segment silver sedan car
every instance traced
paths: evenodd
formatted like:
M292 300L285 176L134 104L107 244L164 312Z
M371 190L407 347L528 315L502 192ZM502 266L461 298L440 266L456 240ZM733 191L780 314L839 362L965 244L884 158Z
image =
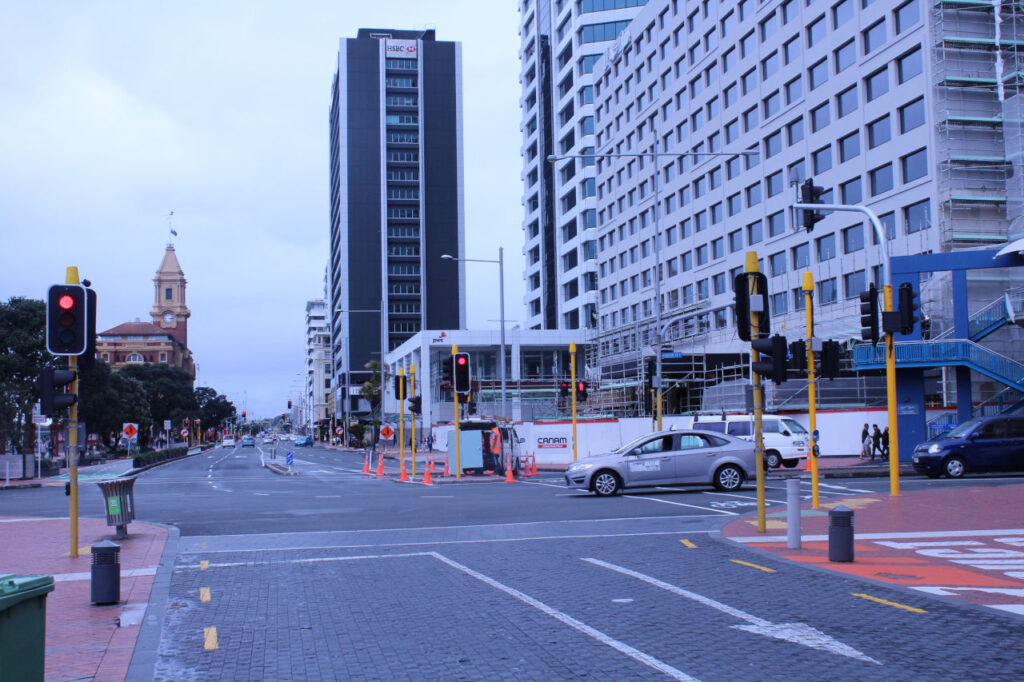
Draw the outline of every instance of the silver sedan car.
M756 477L754 444L732 436L708 431L688 430L684 431L663 431L643 436L609 453L591 456L570 464L565 475L566 485L570 488L589 490L600 496L614 495L624 488L697 484L713 485L720 490L731 491L739 489L745 481Z

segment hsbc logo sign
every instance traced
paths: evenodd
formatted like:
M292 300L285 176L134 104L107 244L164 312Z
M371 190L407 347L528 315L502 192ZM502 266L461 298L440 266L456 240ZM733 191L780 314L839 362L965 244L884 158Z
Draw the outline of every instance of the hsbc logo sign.
M384 49L386 57L414 58L418 55L418 45L417 41L411 40L404 40L388 39L384 41Z

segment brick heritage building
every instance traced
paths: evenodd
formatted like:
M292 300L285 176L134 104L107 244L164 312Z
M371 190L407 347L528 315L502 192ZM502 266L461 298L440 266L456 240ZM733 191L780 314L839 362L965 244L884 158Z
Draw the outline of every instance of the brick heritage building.
M186 304L186 279L176 256L173 245L168 244L162 261L154 278L154 304L150 312L153 322L134 321L121 324L97 335L97 356L109 364L114 371L128 364L149 363L162 363L181 368L195 377L195 363L187 344L187 323L191 313Z

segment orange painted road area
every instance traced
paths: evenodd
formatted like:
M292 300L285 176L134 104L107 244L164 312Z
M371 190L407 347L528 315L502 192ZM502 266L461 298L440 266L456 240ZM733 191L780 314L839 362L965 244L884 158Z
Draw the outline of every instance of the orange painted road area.
M787 549L785 511L769 514L766 534L757 534L755 515L748 515L727 525L722 532L725 537L772 553L786 559L881 582L905 586L931 594L952 597L1024 616L1024 484L987 487L954 487L937 490L906 492L895 498L883 493L833 498L816 510L805 504L801 510L801 549ZM854 563L840 563L828 561L828 510L840 504L854 510Z

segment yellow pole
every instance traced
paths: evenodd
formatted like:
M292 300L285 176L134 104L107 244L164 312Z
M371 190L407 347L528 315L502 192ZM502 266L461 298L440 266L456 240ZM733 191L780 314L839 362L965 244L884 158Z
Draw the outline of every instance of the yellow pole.
M409 368L410 387L409 391L412 397L416 397L416 365L410 365ZM413 478L416 478L416 417L415 413L410 421L413 423Z
M459 414L459 409L458 392L454 390L453 386L455 421L455 437L456 441L455 445L456 459L456 478L460 480L461 474L461 458L460 437ZM458 352L458 348L457 344L453 344L451 350L452 358ZM452 364L452 373L454 381L454 365L453 358L448 361Z
M576 396L577 392L576 387L576 343L570 342L569 346L570 358L571 380L572 422L572 448L573 462L577 461L577 400Z
M68 368L76 375L70 385L70 390L77 400L70 406L69 415L69 432L68 441L70 509L70 557L79 557L78 540L79 536L78 511L78 473L77 469L78 423L78 393L79 385L77 368L78 364L78 356L68 356ZM66 284L80 284L80 280L77 266L68 266L66 272Z
M807 329L806 335L808 378L809 421L810 433L808 449L808 455L811 465L812 497L812 507L816 510L819 506L819 486L818 459L815 455L816 442L814 435L816 428L816 388L815 355L813 349L814 326L813 305L813 291L814 287L813 276L812 272L804 272L802 287L804 292Z
M895 373L894 334L888 331L885 335L886 351L886 375L889 431L889 456L890 494L897 497L900 493L897 420L896 409L897 401ZM884 284L884 311L893 312L892 284Z
M405 454L404 443L404 400L405 396L404 383L405 372L403 366L398 369L398 376L401 377L399 384L399 389L396 396L399 403L399 433L400 455L400 470L404 468L405 463L404 458Z
M760 375L753 371L753 363L759 361L759 352L751 345L751 367L750 371L753 388L754 431L756 477L757 523L758 532L764 533L766 529L765 506L765 485L763 427L762 423L763 401L762 385ZM761 297L756 278L747 277L751 303L750 322L751 339L759 338L760 322L760 314L754 311L753 300ZM757 253L753 251L747 251L745 259L745 272L749 274L759 272Z

